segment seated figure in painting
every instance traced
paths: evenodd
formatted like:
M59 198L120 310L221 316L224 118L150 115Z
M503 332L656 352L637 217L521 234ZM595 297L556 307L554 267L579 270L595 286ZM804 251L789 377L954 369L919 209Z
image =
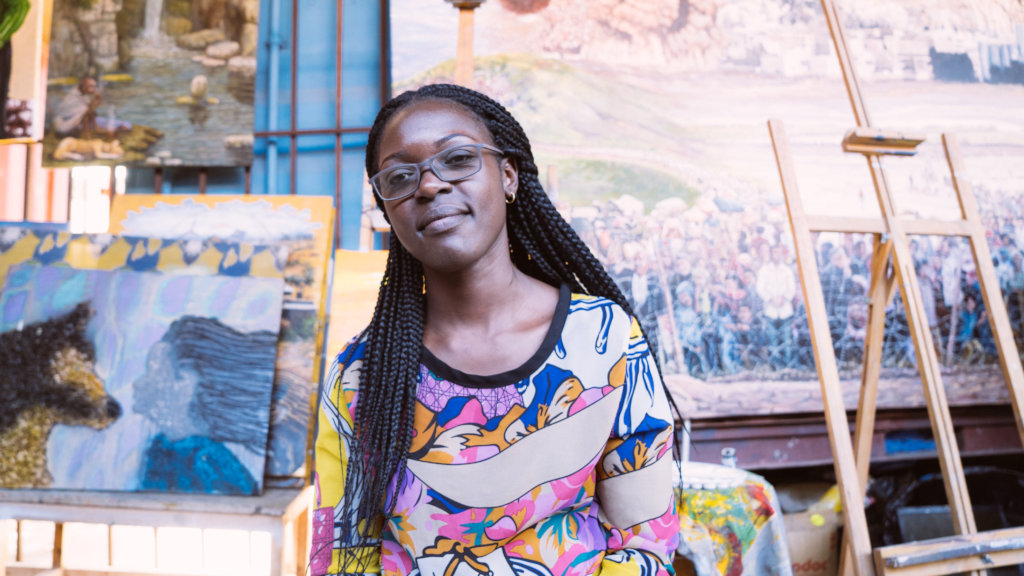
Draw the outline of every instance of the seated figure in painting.
M268 331L241 333L214 319L186 316L173 323L161 340L151 347L147 360L147 370L134 384L134 410L156 425L157 433L145 451L140 488L148 490L233 494L256 494L260 486L252 472L262 473L262 466L255 470L244 465L238 454L250 456L252 461L262 462L265 457L270 405L269 396L253 393L253 382L272 382L276 335Z
M90 77L83 77L77 86L61 99L53 120L53 128L57 135L63 137L69 136L80 137L88 139L102 134L113 136L116 132L132 129L131 123L97 115L97 109L103 104L103 99L97 88L97 83L95 79Z

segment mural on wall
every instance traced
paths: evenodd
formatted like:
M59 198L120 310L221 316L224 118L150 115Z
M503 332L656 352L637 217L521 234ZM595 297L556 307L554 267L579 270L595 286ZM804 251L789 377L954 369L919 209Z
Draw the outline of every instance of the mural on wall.
M40 107L42 100L42 34L43 12L41 2L32 3L28 0L10 0L5 2L0 13L0 141L25 139L36 140L42 137Z
M167 275L126 270L105 271L21 264L9 269L0 297L0 337L3 341L3 407L0 419L0 486L129 491L144 490L229 494L258 494L262 488L281 301L282 279L193 275Z
M49 52L44 165L58 167L87 164L150 166L227 166L251 164L259 0L116 0L54 0Z
M813 214L880 217L865 161L840 149L842 135L855 124L819 0L669 1L499 0L476 9L474 86L502 102L524 125L553 199L619 284L658 349L662 365L686 415L697 417L821 411L821 403L790 229L766 124L770 117L785 121L806 210ZM875 1L839 3L852 55L874 126L926 136L917 156L884 162L902 216L953 219L959 215L939 137L944 130L958 135L1018 338L1024 337L1024 265L1024 76L1024 7L1013 1L932 0L896 3ZM995 402L1006 399L968 247L962 241L916 236L913 248L934 338L940 349L951 404ZM856 406L866 310L871 236L823 234L817 236L819 266L848 406ZM394 92L453 78L458 14L450 5L397 0L392 9ZM899 298L887 310L881 407L919 406L925 403Z
M287 254L284 269L285 291L275 373L275 383L266 474L273 477L289 477L304 474L310 417L310 399L319 380L325 328L327 274L333 241L333 206L331 197L280 196L276 197L241 196L220 196L126 195L116 197L112 206L110 231L129 235L175 239L182 241L238 241L286 248Z

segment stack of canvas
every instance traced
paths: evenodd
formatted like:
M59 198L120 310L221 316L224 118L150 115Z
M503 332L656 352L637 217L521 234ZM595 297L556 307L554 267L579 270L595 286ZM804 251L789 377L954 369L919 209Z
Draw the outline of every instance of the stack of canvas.
M111 230L126 235L84 235L18 226L0 226L0 486L111 490L156 490L257 495L267 481L301 483L306 457L310 400L319 374L326 273L331 236L331 198L181 197L127 196L115 202Z

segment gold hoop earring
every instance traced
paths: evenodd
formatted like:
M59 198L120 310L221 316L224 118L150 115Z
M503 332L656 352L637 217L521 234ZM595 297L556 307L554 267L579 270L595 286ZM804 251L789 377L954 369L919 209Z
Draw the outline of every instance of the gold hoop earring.
M506 196L505 200L506 204L511 204L515 202L516 198L516 193L514 192L509 195Z

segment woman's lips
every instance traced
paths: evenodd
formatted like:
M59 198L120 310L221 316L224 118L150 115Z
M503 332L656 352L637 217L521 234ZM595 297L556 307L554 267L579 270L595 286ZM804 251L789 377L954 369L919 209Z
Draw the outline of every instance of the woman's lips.
M419 220L417 227L417 231L428 233L439 233L447 231L457 225L468 212L462 207L451 205L445 205L432 208Z

